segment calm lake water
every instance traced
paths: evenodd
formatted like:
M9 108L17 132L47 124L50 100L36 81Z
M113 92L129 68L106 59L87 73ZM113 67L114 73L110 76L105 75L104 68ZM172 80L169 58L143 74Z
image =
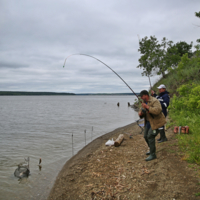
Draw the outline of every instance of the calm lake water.
M127 125L137 120L138 116L136 112L127 105L129 101L132 105L136 96L0 96L0 199L5 200L11 200L15 199L26 200L41 200L46 199L59 171L61 170L66 161L72 157L72 134L73 132L74 155L82 148L96 138L119 127ZM18 164L24 161L26 157L30 157L30 167L31 175L27 178L19 180L13 174ZM40 157L42 160L42 169L40 170L38 166ZM119 108L117 105L118 101L120 104Z

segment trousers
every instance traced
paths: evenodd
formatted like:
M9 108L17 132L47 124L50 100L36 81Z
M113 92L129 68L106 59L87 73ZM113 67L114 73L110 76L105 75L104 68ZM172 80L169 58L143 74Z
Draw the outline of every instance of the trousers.
M156 150L155 141L155 137L158 135L159 131L158 129L154 130L152 130L150 126L147 124L146 124L144 132L144 138L146 142L150 149L150 154L155 154Z

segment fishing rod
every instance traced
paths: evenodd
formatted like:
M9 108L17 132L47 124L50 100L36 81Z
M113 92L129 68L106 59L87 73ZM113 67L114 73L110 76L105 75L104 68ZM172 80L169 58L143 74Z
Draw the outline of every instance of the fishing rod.
M87 56L92 58L95 59L103 64L107 67L119 77L126 85L138 99L141 103L141 100L138 96L129 85L125 82L123 78L118 74L110 67L106 64L100 60L92 56L85 54L72 54L68 56L65 60L63 65L63 69L65 67L66 61L68 58L74 55L78 55Z
M150 85L150 89L152 89L150 77L149 73L148 76Z
M125 82L123 78L118 74L110 67L106 64L100 60L92 56L85 54L72 54L68 56L65 60L63 65L63 69L65 67L66 61L68 58L74 55L78 55L87 56L92 58L95 59L103 64L107 67L119 77L126 85L138 99L140 103L141 102L142 104L142 101L138 96L129 85ZM145 112L146 112L146 110L148 111L148 109L145 109L145 110L142 111ZM150 112L150 115L154 118L152 114Z

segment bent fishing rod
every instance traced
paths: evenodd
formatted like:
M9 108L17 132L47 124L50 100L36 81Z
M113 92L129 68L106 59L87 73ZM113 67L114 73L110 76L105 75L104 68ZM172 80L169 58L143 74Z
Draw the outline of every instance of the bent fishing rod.
M103 64L107 67L119 77L126 85L138 99L142 104L142 101L138 96L129 85L125 82L123 78L118 74L110 67L106 64L100 60L92 56L85 54L72 54L68 56L65 60L63 65L63 69L65 67L66 61L68 58L74 55L78 55L87 56L92 58L95 59ZM153 118L154 118L152 114L150 112L150 114L152 117ZM147 112L145 110L142 112ZM146 109L147 111L149 110L147 109Z
M100 60L92 56L85 54L72 54L68 56L65 60L63 65L63 69L65 67L66 61L68 58L74 55L78 55L87 56L92 58L95 59L103 64L107 67L119 77L126 85L138 99L140 101L141 103L141 101L138 96L129 85L125 82L123 78L118 74L110 67L106 64Z

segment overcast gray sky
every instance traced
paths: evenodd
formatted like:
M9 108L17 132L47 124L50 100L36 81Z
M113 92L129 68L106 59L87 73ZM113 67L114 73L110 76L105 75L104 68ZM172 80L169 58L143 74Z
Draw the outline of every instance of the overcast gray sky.
M139 92L143 89L149 89L149 82L147 77L141 75L142 70L137 68L140 56L138 38L149 37L154 35L160 40L164 37L174 42L185 41L189 44L192 40L196 45L196 39L200 38L200 28L194 25L200 25L200 19L193 14L200 11L200 0L85 0L0 0L0 91L44 91L61 92L86 93L99 92L131 92L127 86L109 69L101 63L96 60L89 57L81 56L72 56L68 59L64 68L62 68L65 58L71 54L79 53L91 55L101 60L109 66L121 76L130 86L135 92ZM153 83L160 77L153 76L151 79Z

